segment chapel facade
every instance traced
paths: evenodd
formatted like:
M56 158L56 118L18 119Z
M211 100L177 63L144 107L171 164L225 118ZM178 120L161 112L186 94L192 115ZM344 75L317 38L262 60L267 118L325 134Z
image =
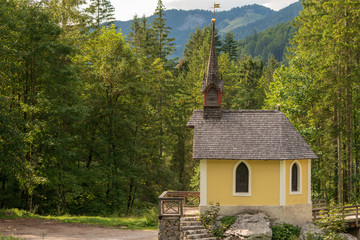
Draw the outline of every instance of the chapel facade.
M221 108L221 100L223 92L223 80L219 74L215 44L215 19L213 19L211 44L207 72L203 80L202 91L204 98L204 109L194 111L186 126L194 129L193 150L193 159L200 160L200 212L203 212L213 204L220 203L220 215L234 215L244 212L265 212L274 223L283 222L300 226L311 221L312 213L311 190L311 159L317 159L316 155L281 110L225 110Z

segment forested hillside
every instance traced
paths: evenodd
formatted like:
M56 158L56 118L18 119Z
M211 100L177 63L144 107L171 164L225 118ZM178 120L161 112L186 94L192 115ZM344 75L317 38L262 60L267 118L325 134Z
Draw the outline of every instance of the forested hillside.
M302 8L300 2L297 2L277 12L265 7L256 4L235 8L228 11L222 11L218 12L216 17L217 21L217 29L220 36L224 37L230 30L234 35L235 40L240 40L252 35L255 31L260 32L285 22L291 21L298 15ZM184 46L191 33L197 28L202 28L209 25L208 19L212 19L212 12L204 10L191 10L187 11L181 10L173 10L166 10L165 13L167 17L167 26L173 29L169 36L175 39L176 50L172 55L172 57L183 57ZM131 21L115 21L115 25L119 27L125 36L129 34ZM151 16L146 19L150 22L155 18ZM136 17L140 18L143 16L138 16Z
M289 22L280 24L263 32L257 33L256 31L254 34L239 42L239 46L242 51L254 57L261 57L265 62L271 54L273 55L278 62L282 62L286 58L287 49L290 45L290 41L293 37L296 31L295 27L293 26L293 22Z
M278 11L269 16L263 18L253 23L249 23L248 25L237 28L232 30L235 36L235 38L239 40L244 38L254 33L254 31L260 32L264 31L269 28L274 27L279 24L284 23L291 21L297 16L298 16L301 10L303 9L301 4L300 1L295 3L294 3L285 8Z
M184 51L184 58L175 63L171 57L177 46L170 32L177 30L168 28L165 7L159 0L152 22L145 18L134 18L126 37L114 26L103 24L112 20L113 8L108 0L101 0L101 6L92 1L92 8L80 9L80 1L69 1L0 0L0 208L20 208L43 214L128 215L142 213L156 209L157 198L164 190L198 190L198 161L192 159L192 131L185 126L194 109L201 109L203 104L201 86L209 55L210 27L197 28L189 35ZM239 53L234 34L227 33L222 41L217 35L219 69L224 80L224 93L221 106L226 109L275 109L280 100L282 109L320 157L312 163L313 198L324 197L342 202L357 202L360 195L360 159L360 122L359 87L360 31L359 6L355 1L325 0L304 0L304 10L295 21L296 32L291 47L292 51L288 66L281 66L273 55L266 60ZM287 25L279 25L275 30L265 33L264 39L287 29L288 35L292 29ZM211 23L211 16L205 22Z

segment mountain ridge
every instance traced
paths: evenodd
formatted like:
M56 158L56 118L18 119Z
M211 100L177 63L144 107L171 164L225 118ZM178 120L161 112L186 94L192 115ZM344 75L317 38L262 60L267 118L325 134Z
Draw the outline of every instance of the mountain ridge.
M252 34L256 31L260 32L279 24L293 20L299 13L302 9L300 1L298 1L278 11L256 4L233 8L227 11L221 11L216 13L216 27L220 35L223 36L229 31L233 32L236 40L244 39ZM170 37L175 39L176 50L171 57L182 57L182 52L188 39L190 34L195 31L196 27L202 28L209 25L213 16L213 12L209 10L201 10L197 9L193 10L183 10L171 9L165 11L165 17L167 22L167 26L172 28ZM132 20L126 21L114 21L114 24L121 30L124 35L128 35L130 31L130 25ZM147 17L149 23L154 19L154 15Z

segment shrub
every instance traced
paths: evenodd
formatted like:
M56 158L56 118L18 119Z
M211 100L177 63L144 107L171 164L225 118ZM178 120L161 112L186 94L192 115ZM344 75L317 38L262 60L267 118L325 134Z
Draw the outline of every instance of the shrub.
M338 234L345 231L346 227L346 223L344 217L342 213L342 208L337 207L333 201L332 201L329 206L327 211L321 211L320 215L320 219L315 222L315 224L319 226L324 233L324 234L321 239L328 240L340 240L344 239Z
M237 218L236 216L225 216L220 219L221 224L220 222L220 230L222 233L222 234L226 232L230 227L230 226L234 224Z
M346 227L346 223L344 217L342 213L342 208L338 208L335 204L334 202L331 202L329 207L327 211L321 211L320 216L320 218L316 223L321 229L325 231L336 232L344 232Z
M220 211L220 207L219 203L216 203L216 205L212 205L212 203L210 203L210 208L204 212L205 213L200 216L200 220L204 227L207 229L211 230L211 227L216 225L216 220L218 216L218 212Z
M289 240L296 239L299 237L300 233L300 228L297 227L289 224L284 223L282 224L277 224L272 227L272 240Z
M145 220L144 226L146 227L150 227L157 226L158 222L158 214L154 208L149 210L148 209L147 213L144 214Z
M205 228L210 230L210 231L214 236L219 237L223 237L224 233L228 230L231 225L235 223L236 219L236 216L225 216L221 218L219 222L217 221L219 216L218 213L220 209L220 206L218 202L215 206L211 204L210 205L210 209L206 210L205 213L200 216L200 220Z

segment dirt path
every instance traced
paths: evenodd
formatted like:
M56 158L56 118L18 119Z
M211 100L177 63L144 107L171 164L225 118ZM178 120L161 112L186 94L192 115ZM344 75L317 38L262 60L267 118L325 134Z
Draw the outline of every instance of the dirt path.
M157 231L125 230L106 227L99 227L83 224L77 224L61 223L56 221L37 219L0 219L0 234L7 236L13 236L30 240L78 240L82 239L91 240L152 240L157 239Z

